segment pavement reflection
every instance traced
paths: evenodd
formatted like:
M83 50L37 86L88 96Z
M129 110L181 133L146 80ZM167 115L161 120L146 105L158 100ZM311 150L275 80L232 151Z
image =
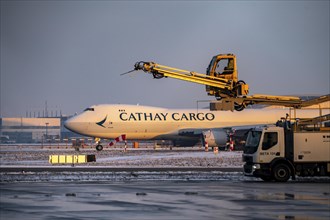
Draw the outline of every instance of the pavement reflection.
M1 219L87 219L91 218L106 219L231 219L330 219L330 190L329 183L266 183L258 181L227 181L145 181L86 183L77 182L25 183L1 183L1 204L0 213Z

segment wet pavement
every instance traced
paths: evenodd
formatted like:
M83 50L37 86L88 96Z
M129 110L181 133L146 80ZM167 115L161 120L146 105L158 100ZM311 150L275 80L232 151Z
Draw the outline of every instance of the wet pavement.
M217 154L210 152L202 152L198 149L159 150L147 149L130 150L124 153L116 149L97 152L83 148L80 153L95 153L98 159L96 163L71 167L70 165L53 166L47 161L50 154L72 154L73 150L60 148L56 149L37 146L31 146L15 148L0 146L0 220L11 219L111 219L117 220L124 219L144 220L193 219L203 220L212 219L330 219L330 177L318 177L302 178L284 183L267 183L255 178L245 177L242 172L241 152L221 152Z
M330 219L330 182L307 181L280 183L267 183L252 179L248 181L244 180L227 179L215 181L154 181L125 181L82 182L78 181L70 182L37 182L1 183L0 200L1 204L0 213L0 219L159 219L280 219Z

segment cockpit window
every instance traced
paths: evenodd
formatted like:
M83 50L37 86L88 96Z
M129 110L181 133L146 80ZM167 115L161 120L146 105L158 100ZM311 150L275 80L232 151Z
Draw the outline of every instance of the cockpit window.
M222 59L218 61L215 71L218 74L232 74L234 69L234 60L231 58L225 58L227 59Z
M94 111L94 108L87 108L83 111Z

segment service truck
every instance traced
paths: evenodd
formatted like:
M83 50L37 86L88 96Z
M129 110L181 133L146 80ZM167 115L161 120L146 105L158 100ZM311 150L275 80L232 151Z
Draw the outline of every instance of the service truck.
M248 133L243 153L244 169L244 175L258 177L265 181L271 181L284 182L288 181L292 176L293 181L296 176L330 176L330 128L329 126L330 114L310 119L298 119L293 122L285 118L277 122L276 125L252 128Z

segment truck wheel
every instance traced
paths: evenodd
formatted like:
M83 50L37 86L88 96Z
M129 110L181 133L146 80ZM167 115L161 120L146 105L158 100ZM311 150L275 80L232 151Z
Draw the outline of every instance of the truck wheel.
M98 151L102 151L103 150L103 146L99 144L96 146L96 150Z
M285 182L289 180L291 174L290 173L290 168L285 164L279 164L275 166L273 170L273 176L275 180L275 181L280 182Z

